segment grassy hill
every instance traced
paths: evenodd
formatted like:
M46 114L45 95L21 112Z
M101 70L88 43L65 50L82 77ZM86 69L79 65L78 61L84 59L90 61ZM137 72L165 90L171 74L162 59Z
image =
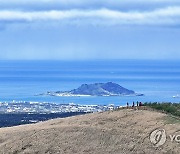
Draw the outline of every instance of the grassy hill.
M177 118L174 122L174 117L161 113L155 111L141 110L125 109L123 110L111 111L100 113L96 113L77 116L60 119L49 120L49 121L33 124L24 125L6 128L0 128L0 153L11 153L15 154L28 153L38 153L42 154L49 153L55 153L70 154L74 153L83 154L98 154L123 154L140 153L148 154L175 153L179 154L180 150L179 143L175 142L171 142L168 137L165 144L159 147L154 147L149 138L150 133L157 128L161 128L166 130L167 135L180 133L180 122Z

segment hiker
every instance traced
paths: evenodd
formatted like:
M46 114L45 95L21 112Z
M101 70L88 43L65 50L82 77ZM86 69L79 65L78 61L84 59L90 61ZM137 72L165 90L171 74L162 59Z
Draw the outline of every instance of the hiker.
M134 108L135 106L134 100L133 103L132 107Z
M127 109L129 107L129 103L127 101Z
M139 102L137 101L136 105L137 103L137 108L139 106Z
M139 106L142 106L142 102L141 103L140 101Z

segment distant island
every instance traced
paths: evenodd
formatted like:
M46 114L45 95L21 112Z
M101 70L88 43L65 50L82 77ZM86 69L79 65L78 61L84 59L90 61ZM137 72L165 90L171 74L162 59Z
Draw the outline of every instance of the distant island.
M140 94L136 93L132 90L127 89L123 87L116 83L110 82L106 82L108 83L102 83L86 84L82 84L79 88L68 91L64 91L48 92L44 94L39 94L42 95L59 96L70 96L68 97L77 96L110 96L143 96L143 94Z

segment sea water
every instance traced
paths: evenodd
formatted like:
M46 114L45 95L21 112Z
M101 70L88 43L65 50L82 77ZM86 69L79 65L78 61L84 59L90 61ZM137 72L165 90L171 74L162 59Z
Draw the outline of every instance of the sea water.
M95 104L108 105L106 104L124 105L128 102L136 101L149 102L180 102L180 97L173 98L173 96L180 95L180 61L160 60L95 60L93 61L0 61L0 101L13 101L11 100L20 101L47 102L64 103L89 104ZM133 90L137 93L143 93L145 96L130 96L100 97L96 96L90 97L67 97L41 96L35 96L38 94L45 93L48 91L58 91L71 90L78 87L82 84L87 83L100 83L111 82L109 81L117 83L128 89Z

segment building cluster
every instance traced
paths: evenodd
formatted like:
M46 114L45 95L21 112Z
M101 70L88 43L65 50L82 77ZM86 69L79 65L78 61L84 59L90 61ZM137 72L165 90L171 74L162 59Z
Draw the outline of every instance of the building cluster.
M43 102L31 102L13 101L11 102L0 102L0 113L58 113L77 112L87 112L85 113L92 112L100 112L104 111L113 110L118 107L112 104L106 105L81 105L72 103L66 104L51 103Z

